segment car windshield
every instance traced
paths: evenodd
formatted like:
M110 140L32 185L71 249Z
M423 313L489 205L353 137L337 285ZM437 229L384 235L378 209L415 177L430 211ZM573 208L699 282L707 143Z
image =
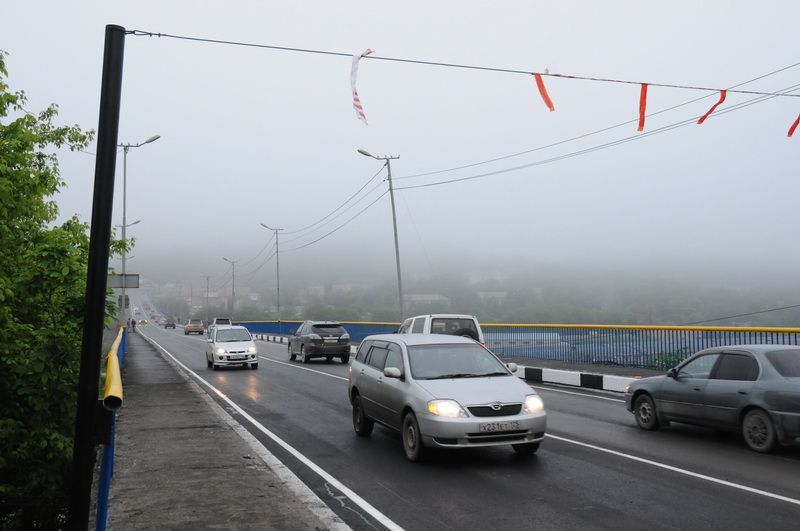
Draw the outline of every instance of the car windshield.
M437 344L431 345L408 346L408 352L409 362L412 376L416 379L466 378L492 376L510 376L509 370L491 353L479 345L475 344Z
M216 342L250 341L251 337L248 331L242 328L236 329L223 329L218 331L216 335Z
M312 332L318 333L331 334L336 334L340 335L345 333L344 329L341 325L337 324L316 324L312 326Z
M431 322L431 333L438 334L459 335L463 335L466 330L477 333L474 320L470 319L454 318L434 318Z
M781 375L785 377L800 377L800 351L796 350L779 350L775 351L767 352L766 356L770 362Z

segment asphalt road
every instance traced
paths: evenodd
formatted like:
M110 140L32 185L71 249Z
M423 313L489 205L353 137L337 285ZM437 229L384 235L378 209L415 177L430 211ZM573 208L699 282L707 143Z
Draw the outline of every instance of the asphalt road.
M321 360L306 364L289 362L285 345L258 342L260 365L257 371L235 368L213 371L205 365L205 336L185 336L182 329L164 330L151 324L140 328L194 374L206 390L354 529L404 528L409 529L611 529L797 529L800 505L800 448L784 448L769 456L754 453L735 435L675 424L659 432L639 431L619 395L541 386L534 387L544 400L548 416L548 435L535 457L519 457L508 447L433 452L427 463L416 464L406 461L398 434L378 425L370 438L356 438L351 425L351 409L346 395L348 366Z

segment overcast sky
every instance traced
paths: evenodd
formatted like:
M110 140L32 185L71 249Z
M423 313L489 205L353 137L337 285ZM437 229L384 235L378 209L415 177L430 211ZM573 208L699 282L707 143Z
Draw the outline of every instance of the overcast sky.
M127 36L119 142L140 142L157 133L161 140L129 152L127 218L137 242L128 270L146 275L161 261L178 264L183 278L202 286L206 275L226 279L224 256L241 262L242 283L273 282L274 259L253 273L267 253L253 259L271 236L259 223L297 230L320 219L342 203L380 169L380 163L357 154L356 149L401 156L391 164L397 187L493 172L564 155L635 135L635 123L553 147L458 171L407 179L402 177L475 163L541 147L637 118L639 86L544 78L557 111L548 113L530 76L363 59L357 84L370 125L359 122L351 106L349 58L200 43L163 38ZM725 88L800 62L796 38L800 2L609 2L411 1L397 2L141 1L7 2L0 18L0 48L6 51L12 89L25 89L31 111L58 102L61 122L96 130L105 24L160 33L350 53L374 49L374 55L650 82ZM401 191L396 196L401 251L406 275L440 273L446 260L455 258L466 267L527 259L637 270L659 264L687 272L750 267L756 276L798 270L800 223L797 205L800 134L787 139L787 130L800 111L800 98L778 97L672 131L551 163L455 184ZM299 263L346 269L376 267L395 274L389 195L333 235L302 250L290 250L318 238L349 219L381 193L377 189L354 208L313 232L282 236L281 270L290 277ZM90 220L94 156L67 152L60 158L67 187L57 198L63 218L76 213ZM647 119L645 132L699 116L716 101L716 93L650 87L647 111L654 112L703 96L708 98ZM799 65L741 88L774 92L800 84ZM118 157L114 224L122 221L122 153ZM731 93L718 112L754 97Z

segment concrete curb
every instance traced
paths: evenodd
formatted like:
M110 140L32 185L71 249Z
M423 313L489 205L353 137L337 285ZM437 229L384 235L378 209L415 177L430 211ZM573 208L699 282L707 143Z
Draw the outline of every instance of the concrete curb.
M624 392L627 384L637 379L635 378L613 375L554 369L522 365L518 365L517 376L522 379L530 382L555 384L583 388L617 392ZM288 337L266 334L254 334L255 338L263 341L284 344L288 343ZM355 354L358 348L351 345L351 353Z

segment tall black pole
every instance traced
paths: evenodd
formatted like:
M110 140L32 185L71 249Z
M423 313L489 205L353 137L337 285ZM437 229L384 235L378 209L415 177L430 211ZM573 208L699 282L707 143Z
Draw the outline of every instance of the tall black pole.
M93 200L81 356L71 478L69 517L69 529L84 530L88 528L95 452L94 432L98 399L99 381L103 335L113 202L116 155L121 97L125 35L125 28L115 25L106 25L105 38Z

